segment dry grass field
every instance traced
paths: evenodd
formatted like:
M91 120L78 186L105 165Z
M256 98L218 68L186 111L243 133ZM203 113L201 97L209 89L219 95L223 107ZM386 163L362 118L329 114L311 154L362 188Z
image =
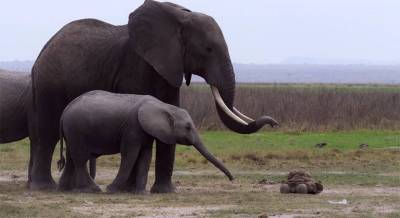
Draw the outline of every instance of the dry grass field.
M236 89L235 106L242 112L254 118L263 115L269 115L273 117L281 124L280 129L283 130L306 131L312 131L368 129L385 129L389 130L400 129L400 86L390 85L360 85L294 84L239 84ZM209 130L224 129L223 125L220 121L216 112L209 86L202 84L193 84L189 87L184 88L181 97L182 106L190 112L197 127Z
M134 195L130 193L112 194L102 193L95 194L29 191L26 187L29 152L29 141L25 140L0 146L0 217L256 217L264 215L274 217L400 217L400 86L348 85L304 85L300 84L282 85L268 84L250 85L242 84L237 87L236 104L241 111L254 117L267 114L276 118L281 124L278 129L265 128L256 134L241 135L225 131L215 112L215 107L208 87L197 83L188 88L184 88L181 96L183 107L187 108L202 133L203 141L213 154L223 161L232 172L236 179L232 183L207 162L192 147L178 146L173 179L178 193L162 194ZM279 190L280 183L292 169L305 169L324 185L324 191L317 195L281 194ZM117 172L120 159L118 154L99 158L98 164L98 174L96 181L104 191L106 185L111 183ZM57 181L60 175L55 168L59 154L56 148L53 163L53 175ZM148 190L154 179L154 162L151 167ZM326 147L318 148L314 146L319 143L326 143ZM369 146L361 148L361 143Z
M210 131L202 132L202 137L212 153L224 161L236 179L231 182L201 157L193 148L178 146L173 180L177 188L177 193L167 194L134 195L129 193L113 194L102 193L94 194L29 191L26 187L26 168L29 155L29 144L27 140L0 146L0 217L256 217L263 215L276 217L400 217L400 136L398 131L366 131L312 133L294 132L263 132L245 136L223 131ZM317 195L282 194L278 192L280 183L291 169L305 169L324 184L324 191ZM118 155L100 157L98 164L99 168L96 182L104 189L116 175L120 159ZM151 168L148 189L154 180L154 162ZM326 142L326 147L316 149L315 143ZM57 180L60 175L54 167L53 175ZM359 148L360 143L368 143L368 148ZM333 204L346 198L347 204ZM54 162L60 156L55 151Z

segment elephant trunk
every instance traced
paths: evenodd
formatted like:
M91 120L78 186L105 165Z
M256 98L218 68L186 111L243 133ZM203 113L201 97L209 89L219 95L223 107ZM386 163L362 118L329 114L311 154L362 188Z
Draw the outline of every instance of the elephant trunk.
M227 73L223 81L217 82L211 80L211 89L216 103L217 111L221 120L225 126L234 131L238 133L244 134L248 134L253 133L257 131L265 125L268 124L273 127L279 124L272 118L268 116L263 116L255 120L243 114L233 106L234 101L235 89L235 79L232 64L228 64L229 67L225 67Z
M199 137L200 136L196 136L195 142L194 142L193 146L209 161L216 167L220 170L228 177L230 181L234 180L234 178L226 167L217 159L210 153L204 145Z

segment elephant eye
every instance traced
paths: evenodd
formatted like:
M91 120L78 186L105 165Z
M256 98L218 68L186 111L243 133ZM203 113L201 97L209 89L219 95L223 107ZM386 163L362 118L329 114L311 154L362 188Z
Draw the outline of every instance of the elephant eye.
M214 50L212 48L208 47L206 49L208 53L210 53Z
M191 130L191 128L190 124L187 124L185 127L186 130L189 131Z

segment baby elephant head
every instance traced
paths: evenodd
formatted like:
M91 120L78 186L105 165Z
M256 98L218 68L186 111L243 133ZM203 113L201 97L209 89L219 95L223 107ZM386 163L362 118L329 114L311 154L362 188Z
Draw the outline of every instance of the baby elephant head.
M138 115L138 119L144 131L158 140L166 144L175 144L192 145L209 161L220 170L232 181L233 177L226 167L209 152L203 144L197 132L193 122L190 116L186 110L154 100L144 102L142 106L139 108Z

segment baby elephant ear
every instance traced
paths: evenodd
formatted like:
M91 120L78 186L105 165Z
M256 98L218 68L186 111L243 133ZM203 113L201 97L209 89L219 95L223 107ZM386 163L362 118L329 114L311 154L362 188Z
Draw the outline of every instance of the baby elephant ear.
M173 134L173 130L174 122L172 117L168 110L165 104L161 102L151 101L147 101L139 108L138 115L138 119L142 127L145 132L166 144L176 144L175 138Z

